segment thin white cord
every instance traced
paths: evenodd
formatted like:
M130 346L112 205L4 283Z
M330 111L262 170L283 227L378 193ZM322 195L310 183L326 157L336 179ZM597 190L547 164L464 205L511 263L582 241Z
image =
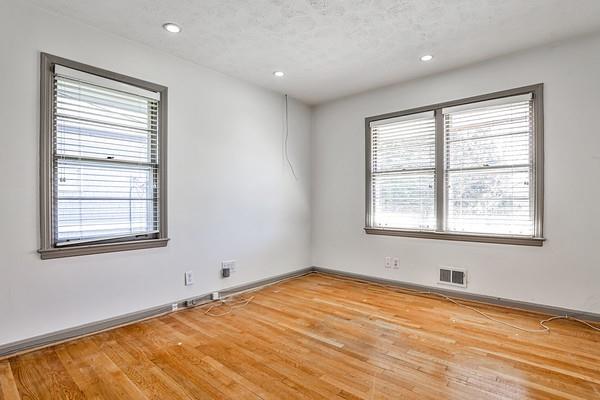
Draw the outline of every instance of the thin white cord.
M540 325L548 329L549 330L550 328L545 325L545 323L558 319L563 319L572 320L587 326L592 329L600 332L600 328L593 325L583 320L573 317L566 315L564 316L557 316L551 317L542 321L540 321Z
M226 301L228 300L222 300L218 302L212 304L205 312L205 314L210 316L217 317L223 316L231 313L234 309L246 306L254 299L254 295L253 297L242 299L237 301L231 302ZM211 313L212 310L219 306L226 306L228 307L226 311L221 313Z
M561 319L572 320L587 326L595 331L600 331L600 327L597 327L585 321L567 315L563 316L554 316L537 322L542 327L538 329L530 329L521 327L495 318L471 306L459 302L455 299L445 295L436 292L426 291L421 291L405 288L399 288L394 286L371 282L366 281L354 278L338 278L328 275L327 276L331 278L341 280L351 280L373 286L383 287L396 291L403 292L401 291L417 294L438 296L457 305L468 309L479 314L487 319L499 324L507 326L520 331L531 333L543 333L550 332L551 328L545 324L549 322Z
M560 316L553 316L543 320L537 321L541 328L535 329L524 328L495 318L481 311L474 307L464 304L449 296L440 293L428 291L421 291L405 288L400 288L395 286L361 280L360 279L347 277L343 278L339 278L329 275L325 275L329 278L339 280L351 280L372 286L376 286L394 290L398 292L408 292L408 293L440 297L456 305L470 310L493 322L510 327L517 330L530 333L545 333L550 332L551 328L545 324L549 322L562 319L575 321L588 327L595 331L600 331L600 327L597 327L583 320L568 315ZM211 303L210 307L205 312L206 315L217 317L230 314L234 309L246 306L254 299L254 295L249 298L243 298L240 300L229 302L226 300L220 300L219 302ZM210 312L220 305L229 307L226 312L214 314ZM251 289L245 292L253 292L274 284L272 283L263 286Z
M289 158L288 151L289 126L289 120L288 115L289 117L288 106L288 95L286 94L284 95L285 99L285 131L284 150L285 158L293 175L296 180L298 180L298 178L295 171L293 166Z
M524 328L496 319L481 311L473 307L460 303L452 298L448 296L439 293L433 292L417 292L415 293L426 295L433 295L441 297L449 301L458 306L463 307L475 312L492 321L500 324L505 325L518 330L531 333L539 333L548 332L550 329L544 325L540 321L540 325L542 325L542 329L532 329Z
M207 314L213 309L219 305L230 305L227 301L227 299L242 295L243 294L251 293L259 291L265 288L277 285L289 280L295 279L303 276L311 274L313 272L309 272L299 275L295 275L254 287L236 292L228 295L223 299L216 302L214 301L208 301L193 305L186 308L202 308L208 305L210 306L208 310L204 313ZM250 303L254 298L252 295L249 299L243 299L238 302L241 303L246 303L239 306L240 307L244 306ZM233 308L238 308L238 305L239 304L235 303ZM229 314L231 310L223 314L224 315ZM212 314L212 316L220 316L218 315Z

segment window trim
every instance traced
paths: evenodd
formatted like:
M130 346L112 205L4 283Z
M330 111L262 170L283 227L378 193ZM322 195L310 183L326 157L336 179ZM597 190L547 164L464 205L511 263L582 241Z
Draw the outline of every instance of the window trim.
M164 86L99 68L42 52L40 56L40 144L39 168L40 180L40 247L38 251L42 259L47 259L151 248L167 246L168 241L167 196L167 130L168 88ZM160 93L160 98L158 114L159 118L159 159L158 174L160 183L159 188L159 198L160 228L157 237L141 240L109 240L98 243L56 247L53 242L52 224L53 218L52 207L53 203L52 192L53 150L52 146L53 134L53 112L51 107L53 100L53 73L54 65L60 65L104 78Z
M365 194L366 206L364 231L368 234L396 236L461 241L533 246L542 246L545 240L543 236L544 177L543 98L543 83L531 85L441 103L373 116L365 118L365 143L366 177ZM441 231L440 226L442 220L439 216L443 213L445 192L444 187L444 134L442 109L449 107L532 93L533 99L534 115L533 150L534 168L532 172L535 178L535 195L534 236L495 235L487 234L471 234ZM435 149L436 169L435 189L437 231L428 231L404 229L380 228L372 226L372 206L371 197L372 193L371 146L371 122L419 113L433 111L435 115L436 129Z

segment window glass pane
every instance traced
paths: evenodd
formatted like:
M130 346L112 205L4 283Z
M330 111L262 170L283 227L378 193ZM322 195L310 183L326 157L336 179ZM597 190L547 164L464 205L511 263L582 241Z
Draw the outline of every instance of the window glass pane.
M434 168L435 164L435 121L432 117L398 122L383 125L379 125L372 130L372 159L374 171L381 171Z
M152 167L109 165L77 161L65 161L59 160L56 168L58 181L56 187L57 209L56 207L57 241L76 240L108 237L151 232L158 230L157 221L154 220L156 191L154 187L155 171Z
M99 158L143 162L150 162L156 153L157 145L156 129L158 102L146 98L105 89L59 77L56 82L55 127L55 150L58 155Z
M428 172L384 174L373 177L373 196L374 226L386 228L397 228L431 230L435 228L434 171Z
M447 230L458 232L519 235L533 235L533 217L530 199L530 173L529 168L519 168L517 169L501 169L449 172L447 180L448 193L447 204Z
M448 169L494 166L508 166L528 164L531 158L532 112L529 101L500 106L488 107L448 114L445 117L446 147L446 161Z
M458 141L452 141L447 143L447 164L450 169L458 169L476 167L525 165L530 162L530 135L526 133L517 135L492 137L488 138L470 139Z

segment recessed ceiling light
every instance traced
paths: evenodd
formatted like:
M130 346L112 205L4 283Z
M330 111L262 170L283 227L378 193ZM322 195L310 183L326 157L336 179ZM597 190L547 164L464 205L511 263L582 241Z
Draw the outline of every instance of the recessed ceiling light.
M280 71L274 71L273 74L274 76L278 77L282 77L286 74L284 72Z
M163 28L169 32L172 33L178 33L181 31L181 27L178 25L174 23L169 23L171 22L163 24Z
M433 58L433 56L428 54L429 55L424 55L420 57L420 60L424 62L431 61Z

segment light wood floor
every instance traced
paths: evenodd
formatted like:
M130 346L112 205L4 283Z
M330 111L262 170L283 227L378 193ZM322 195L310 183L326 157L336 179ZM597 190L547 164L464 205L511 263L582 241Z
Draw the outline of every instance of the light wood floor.
M600 399L600 334L569 321L552 322L552 332L545 334L523 333L494 323L471 311L442 300L402 293L389 289L319 274L312 274L272 286L255 293L251 303L223 317L207 316L202 308L190 309L16 357L0 362L0 399L297 399L586 399ZM533 328L539 315L496 307L476 305L500 319Z

